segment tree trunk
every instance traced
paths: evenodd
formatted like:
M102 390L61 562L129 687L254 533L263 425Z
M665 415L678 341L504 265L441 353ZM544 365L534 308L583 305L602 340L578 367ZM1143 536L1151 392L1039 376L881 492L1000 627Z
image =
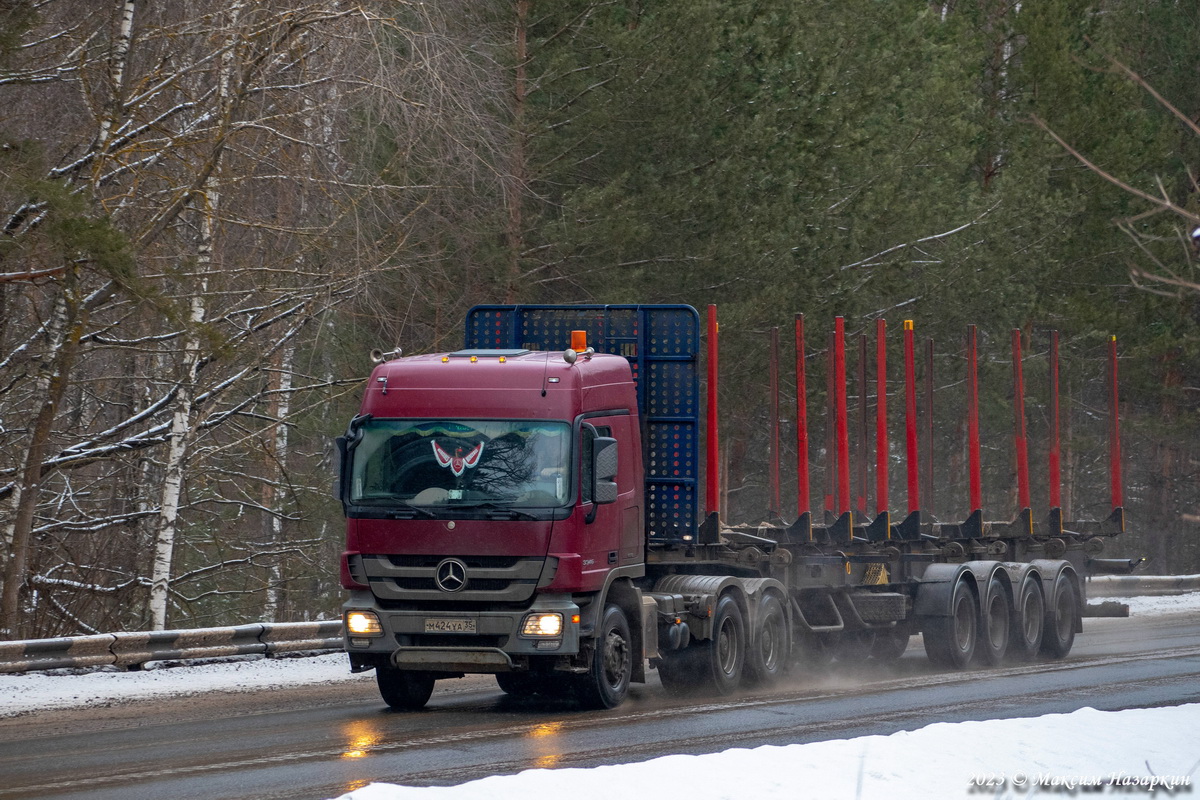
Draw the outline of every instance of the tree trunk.
M42 369L37 381L37 395L43 398L34 420L20 478L14 490L13 519L6 529L4 537L10 544L8 561L5 565L3 590L0 594L0 638L19 638L21 633L20 597L26 582L34 518L45 457L58 409L66 388L82 331L78 315L79 307L69 287L57 300L52 321L47 328L48 342Z

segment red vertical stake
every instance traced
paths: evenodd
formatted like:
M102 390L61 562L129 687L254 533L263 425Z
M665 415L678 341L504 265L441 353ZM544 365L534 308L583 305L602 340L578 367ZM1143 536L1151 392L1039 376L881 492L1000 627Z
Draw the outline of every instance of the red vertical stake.
M925 356L925 407L926 423L925 427L926 437L925 457L927 462L926 481L924 492L924 503L931 516L934 509L934 487L935 483L934 464L934 345L933 339L928 339L926 343Z
M969 500L971 512L981 510L982 503L980 456L978 380L977 347L977 327L971 324L968 328L967 354L968 370L968 446L969 468Z
M886 322L881 319L876 322L876 467L876 514L883 514L889 510L889 476L888 472L889 446L887 423L887 381L886 358Z
M718 394L717 390L718 372L718 329L715 305L709 305L707 324L708 352L707 367L707 434L706 491L706 516L719 512L719 463Z
M1113 509L1123 508L1123 496L1121 466L1121 451L1119 417L1118 366L1116 336L1110 338L1109 368L1110 378L1110 472L1112 505Z
M835 321L834 364L834 385L836 408L836 427L835 431L838 457L838 497L839 501L838 514L851 512L848 416L846 374L845 331L844 317L837 317Z
M771 438L770 480L771 484L771 504L768 515L773 519L780 517L782 513L780 482L780 412L779 405L779 327L772 327L770 333L770 364L769 368L770 382Z
M916 391L914 336L913 320L904 320L905 379L905 419L908 510L910 514L920 509Z
M808 434L804 327L804 319L802 314L797 314L795 322L797 402L796 412L797 418L797 512L799 517L810 510L810 482L808 458Z
M1029 480L1026 423L1024 409L1024 393L1021 334L1020 329L1013 329L1012 334L1012 352L1014 375L1014 442L1017 465L1018 491L1018 501L1019 509L1030 508L1030 489Z
M859 422L858 469L858 484L857 509L859 513L865 516L867 512L868 474L868 412L867 363L868 344L866 334L860 334L859 339L858 379L859 395Z
M1059 338L1058 331L1051 331L1050 358L1050 443L1048 459L1049 475L1049 508L1054 509L1061 508L1061 449L1059 379Z
M826 439L827 467L825 473L825 510L832 515L841 504L837 494L838 454L836 423L836 398L837 394L835 386L836 370L836 354L835 335L830 333L827 346L828 360L826 372Z

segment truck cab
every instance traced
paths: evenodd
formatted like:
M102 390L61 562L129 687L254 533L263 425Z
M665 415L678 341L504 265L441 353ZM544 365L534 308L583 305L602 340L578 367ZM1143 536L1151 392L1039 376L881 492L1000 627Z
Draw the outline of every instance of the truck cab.
M640 610L630 606L615 634L624 641L623 662L606 668L594 666L597 635L604 628L605 598L622 594L612 586L642 577L645 571L644 495L637 393L629 361L619 355L597 354L579 340L564 351L471 348L449 353L400 358L378 364L371 375L359 411L338 443L342 458L338 490L347 520L346 548L341 563L341 582L350 595L344 607L346 647L354 671L375 669L383 698L396 708L423 706L436 679L471 673L496 673L502 688L575 682L602 707L618 703L634 673L629 619L640 619Z

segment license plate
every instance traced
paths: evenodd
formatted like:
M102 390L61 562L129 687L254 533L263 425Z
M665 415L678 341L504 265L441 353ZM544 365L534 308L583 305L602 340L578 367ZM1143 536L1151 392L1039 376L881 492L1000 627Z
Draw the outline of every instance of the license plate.
M471 618L426 618L424 624L424 633L454 633L473 634L477 632L475 619Z

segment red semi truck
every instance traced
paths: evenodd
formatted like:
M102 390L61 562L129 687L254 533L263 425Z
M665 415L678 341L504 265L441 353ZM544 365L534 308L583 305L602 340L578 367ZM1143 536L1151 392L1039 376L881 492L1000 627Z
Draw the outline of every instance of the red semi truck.
M886 506L886 411L878 415L881 481L878 516L856 525L849 496L844 334L838 321L831 381L837 506L816 526L807 507L807 446L802 446L801 508L794 523L727 526L716 512L716 325L709 312L708 403L700 402L700 316L688 306L480 306L469 312L465 349L443 354L379 359L364 393L360 410L338 442L341 458L339 493L347 519L346 549L341 562L345 645L353 671L375 670L380 693L392 708L420 709L438 679L488 672L511 695L573 695L588 707L614 707L654 668L668 691L734 692L740 685L774 682L796 662L899 657L917 632L930 659L948 667L1068 655L1080 625L1087 571L1127 571L1133 564L1097 558L1105 538L1123 530L1117 476L1112 516L1100 523L1065 523L1057 507L1037 526L1026 506L1012 522L984 523L976 496L978 441L973 442L971 512L962 523L943 524L922 515L912 491L908 516L894 525ZM701 405L708 405L707 514L699 508ZM804 418L802 355L798 413Z

